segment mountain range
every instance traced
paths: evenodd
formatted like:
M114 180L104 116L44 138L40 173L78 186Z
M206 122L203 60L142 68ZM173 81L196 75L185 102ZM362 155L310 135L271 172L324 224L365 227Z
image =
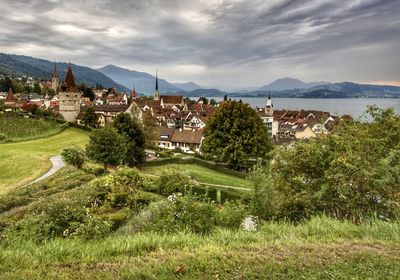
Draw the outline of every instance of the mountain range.
M27 56L0 53L0 73L9 76L28 76L43 79L50 80L53 76L54 62L42 59L35 58ZM71 63L75 78L77 84L84 83L87 85L95 86L97 84L101 84L103 87L108 88L114 87L120 91L129 91L128 88L116 82L109 77L100 72L88 67L72 64ZM57 62L57 72L60 80L64 80L67 71L68 63L62 62Z
M297 79L291 78L285 77L287 78L278 79L269 84L262 87L257 90L262 91L279 91L283 90L300 89L307 89L312 88L316 86L328 84L330 83L325 82L315 82L307 83Z
M190 97L196 97L200 96L211 97L222 97L226 95L233 97L264 97L270 92L275 97L320 98L334 98L381 97L400 98L400 87L396 86L374 85L345 82L337 83L317 82L307 83L297 79L289 78L285 78L276 80L269 84L255 90L251 90L231 92L222 91L217 89L205 89L193 82L181 83L172 83L163 79L159 79L159 89L162 94L169 94L184 95ZM77 83L85 83L86 85L93 86L100 84L106 88L114 87L119 91L130 92L134 85L137 92L144 94L152 94L154 91L155 81L155 77L145 72L141 72L120 67L113 65L108 65L95 70L89 67L72 64L73 69ZM11 76L27 76L49 80L53 75L54 62L42 59L26 56L0 53L0 74ZM68 64L63 62L57 62L58 75L61 81L65 76Z

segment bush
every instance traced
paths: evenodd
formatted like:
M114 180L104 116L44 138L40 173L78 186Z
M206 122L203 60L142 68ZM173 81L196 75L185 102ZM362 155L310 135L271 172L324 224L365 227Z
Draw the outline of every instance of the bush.
M242 222L248 214L248 211L246 205L239 201L227 201L220 207L218 215L218 225L224 227L230 228L237 229L240 227Z
M190 187L192 184L189 176L175 170L170 170L172 171L167 171L162 174L156 181L155 184L157 187L158 192L161 194L168 195L179 192L182 193L186 192Z
M161 201L149 204L149 207L141 212L130 221L127 225L120 229L119 233L133 233L143 231L154 231L164 233L170 233L182 231L200 234L208 234L215 228L217 220L217 213L215 205L208 202L199 201L193 196L178 196L173 200Z
M6 142L7 140L7 135L3 133L0 133L0 142Z
M80 148L74 147L70 148L68 148L63 150L61 154L61 155L63 159L66 163L74 166L80 169L83 165L85 161L85 156L84 152Z

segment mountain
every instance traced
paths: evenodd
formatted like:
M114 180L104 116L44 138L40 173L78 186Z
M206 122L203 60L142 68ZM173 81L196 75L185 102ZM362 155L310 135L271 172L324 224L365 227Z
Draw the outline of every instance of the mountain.
M325 89L347 93L354 94L367 95L371 95L400 94L400 87L396 86L379 85L361 84L350 82L340 82L342 83L337 83L321 85L313 87L313 89Z
M271 83L260 88L259 90L264 91L279 91L283 90L300 89L306 89L323 84L328 84L325 82L317 82L307 83L297 79L289 78L281 78L283 79L278 79Z
M173 83L173 85L179 88L184 91L191 91L199 89L201 89L201 87L195 83L191 81L192 82L182 83Z
M0 53L0 73L7 75L22 76L28 76L47 80L51 79L53 75L54 63L50 61L27 56ZM75 79L77 83L85 83L86 85L95 86L96 84L100 84L106 88L114 87L119 91L129 91L129 89L120 84L119 84L99 71L94 70L88 67L71 64L74 73ZM57 63L57 70L59 79L63 80L66 75L68 63Z
M108 65L96 70L106 75L110 78L123 85L126 87L131 88L135 86L137 92L145 94L153 94L155 87L155 77L147 73L127 69L113 65ZM163 79L159 79L159 88L160 92L174 92L183 91L181 89Z

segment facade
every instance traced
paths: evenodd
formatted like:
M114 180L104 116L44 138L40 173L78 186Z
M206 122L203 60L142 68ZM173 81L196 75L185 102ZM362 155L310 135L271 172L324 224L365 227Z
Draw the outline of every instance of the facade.
M69 64L65 81L61 85L61 90L59 93L59 111L65 120L69 122L76 122L78 116L80 112L80 105L81 93L75 84L73 73L70 65Z
M157 127L157 137L155 142L158 147L171 150L180 150L187 153L192 153L196 152L200 153L200 150L203 139L203 130L186 130L173 128L163 127Z

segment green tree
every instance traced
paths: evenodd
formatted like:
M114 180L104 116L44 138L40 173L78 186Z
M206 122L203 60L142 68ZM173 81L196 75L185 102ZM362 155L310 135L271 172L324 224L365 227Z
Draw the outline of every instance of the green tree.
M382 110L372 106L368 112L374 119L369 123L361 123L357 121L344 122L337 128L336 133L314 140L309 143L298 142L292 149L278 149L270 169L272 183L277 195L276 203L281 217L297 220L309 217L316 214L323 214L338 218L345 218L357 223L375 217L386 219L394 219L399 213L400 181L400 171L398 163L400 159L400 117L396 115L392 109Z
M258 158L265 159L267 155L272 149L272 144L265 125L255 110L247 104L240 103L236 101L229 101L222 104L210 118L204 131L205 138L202 146L202 150L205 156L219 161L228 163L232 168L239 169L249 167L253 165Z
M83 165L85 161L85 156L83 150L79 149L81 148L72 147L71 148L67 148L62 151L61 155L63 159L66 163L74 166L80 169Z
M92 107L90 107L85 110L84 115L82 120L84 125L88 127L95 128L99 127L98 126L98 117L95 112L95 109Z
M217 101L213 98L211 98L209 103L211 104L209 105L216 106L217 105Z
M119 134L115 128L107 126L107 127L94 131L90 134L89 138L89 142L86 148L86 153L89 158L95 161L104 163L104 169L106 172L108 164L117 165L121 164L126 154L127 149L127 145L123 136Z
M119 134L120 134L125 138L127 145L127 150L124 161L127 164L131 166L144 162L145 158L145 137L142 125L134 118L130 114L126 113L122 113L117 116L113 122L113 127L115 127Z
M42 94L42 90L39 84L40 83L35 82L33 86L33 92L38 94L40 95Z

